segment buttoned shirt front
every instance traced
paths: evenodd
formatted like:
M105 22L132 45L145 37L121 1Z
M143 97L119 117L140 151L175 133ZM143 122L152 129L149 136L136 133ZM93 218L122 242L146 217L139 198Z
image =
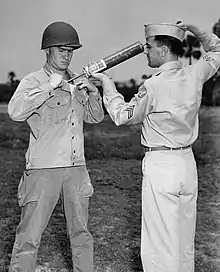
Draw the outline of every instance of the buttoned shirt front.
M114 122L118 125L124 124L129 125L141 123L142 127L141 141L142 145L150 147L164 146L176 148L190 145L194 143L198 135L198 113L201 102L203 83L215 74L220 66L220 41L214 34L210 35L206 34L203 38L203 46L207 53L193 65L183 66L180 61L176 61L168 62L161 66L158 73L145 81L139 88L138 93L133 97L129 103L125 103L122 95L118 93L116 89L110 84L104 88L104 101L106 108Z
M45 67L36 72L30 74L23 78L11 99L8 105L8 112L11 118L16 121L27 121L31 129L28 149L26 153L26 169L41 168L66 167L73 166L85 165L84 148L83 122L92 123L98 123L102 121L104 117L104 113L102 105L102 99L100 95L87 94L85 90L79 90L75 85L65 82L61 88L53 90L48 81L50 75ZM74 75L69 71L71 77Z

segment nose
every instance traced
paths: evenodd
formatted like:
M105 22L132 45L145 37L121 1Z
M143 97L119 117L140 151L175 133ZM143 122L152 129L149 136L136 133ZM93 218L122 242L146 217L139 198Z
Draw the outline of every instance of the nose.
M63 57L66 59L70 58L69 57L69 55L68 51L64 51Z
M143 51L144 54L148 54L148 49L146 43L144 46L144 53Z
M63 51L62 57L66 60L70 60L69 59L71 55L71 54L68 50L64 50L66 51Z

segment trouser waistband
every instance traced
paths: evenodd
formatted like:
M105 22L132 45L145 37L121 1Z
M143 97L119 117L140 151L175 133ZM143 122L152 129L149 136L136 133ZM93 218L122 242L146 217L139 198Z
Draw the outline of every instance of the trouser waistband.
M167 150L168 151L183 150L189 148L191 148L191 145L187 145L189 146L175 148L171 147L162 146L154 147L144 147L144 151L146 152L157 151Z

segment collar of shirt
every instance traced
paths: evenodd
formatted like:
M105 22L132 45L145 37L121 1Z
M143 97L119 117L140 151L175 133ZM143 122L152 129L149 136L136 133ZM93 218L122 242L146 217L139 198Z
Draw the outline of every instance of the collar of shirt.
M50 76L53 72L50 68L47 62L46 64L45 62L45 66L44 64L43 69L48 76ZM76 76L76 74L72 72L68 69L66 70L68 71L66 71L69 76L69 78L73 78L72 77Z
M160 66L158 72L154 75L156 76L165 71L176 69L181 69L183 65L182 64L180 61L172 61L168 62Z
M48 77L53 73L51 69L50 69L48 64L46 62L45 65L43 67L44 72L48 75ZM68 83L65 81L64 82L61 88L61 89L65 91L70 91L70 87ZM75 74L68 69L67 68L67 72L70 78L74 77L75 76L77 75Z

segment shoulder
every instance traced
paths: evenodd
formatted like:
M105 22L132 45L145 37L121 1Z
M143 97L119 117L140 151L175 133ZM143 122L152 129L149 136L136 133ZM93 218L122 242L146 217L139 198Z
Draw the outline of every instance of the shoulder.
M138 98L142 98L146 96L148 96L152 94L153 94L153 89L154 89L152 84L152 80L148 79L146 80L139 86L137 96Z
M48 80L48 76L46 72L45 72L43 68L42 68L38 70L30 73L24 76L22 80L23 81L36 81L40 83L45 81Z
M158 72L154 74L149 78L145 80L144 85L145 85L149 88L154 88L154 86L155 86L160 83L161 83L161 82L163 79L163 72L161 71L162 72Z
M158 83L162 81L161 80L160 74L155 74L157 75L152 75L151 77L147 79L143 82L143 86L149 91L153 91L153 90ZM142 86L141 84L140 88Z

